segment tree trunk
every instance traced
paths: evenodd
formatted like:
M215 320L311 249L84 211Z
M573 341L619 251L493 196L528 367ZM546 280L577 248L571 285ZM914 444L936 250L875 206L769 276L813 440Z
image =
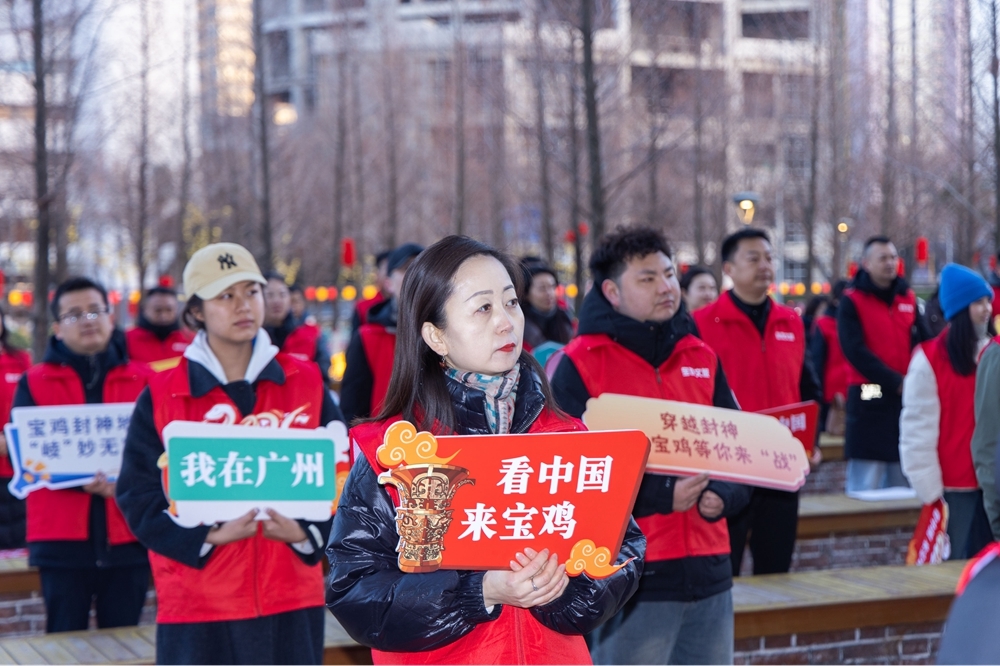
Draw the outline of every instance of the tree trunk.
M814 59L813 68L813 88L810 127L810 155L808 197L803 223L807 241L806 284L807 289L811 288L813 281L815 253L815 228L818 194L818 165L821 81L822 74L820 45L818 38L814 45L813 55Z
M174 231L175 253L172 274L177 284L182 285L183 271L187 261L187 241L185 235L186 214L189 203L192 172L193 155L188 128L191 110L188 67L191 56L191 32L188 15L189 4L185 1L183 24L184 28L182 66L181 117L181 134L183 158L177 220Z
M536 96L536 133L539 161L539 186L542 246L546 260L551 266L554 261L554 236L552 214L552 198L549 168L549 158L547 145L547 130L545 114L545 103L543 65L544 61L541 34L541 13L540 4L536 4L534 13L533 36L535 53L534 72L534 81Z
M33 58L35 101L35 174L37 217L33 312L33 350L35 359L42 359L48 340L48 293L50 278L49 270L50 196L48 190L47 111L45 79L43 0L32 0L33 22Z
M462 235L466 233L466 180L465 91L465 64L466 54L463 41L462 28L462 17L457 0L453 0L453 18L455 29L453 56L455 67L455 116L454 120L455 148L455 198L453 214L455 233Z
M994 180L995 207L994 240L994 252L1000 252L1000 76L998 58L1000 51L997 23L998 19L998 0L991 0L990 6L991 10L991 26L992 48L991 69L993 88L993 126Z
M895 0L888 0L887 35L887 60L888 70L887 93L887 122L885 138L886 142L882 181L882 208L880 220L880 231L882 235L889 236L894 229L895 209L895 182L894 165L897 137L896 103L895 98L895 57L894 12Z
M262 0L253 0L253 21L255 64L255 93L258 116L258 136L260 157L261 179L260 205L261 223L260 233L261 241L261 269L267 271L272 269L274 260L273 238L271 212L268 135L268 126L269 122L264 80L265 72L264 59L265 53L262 30Z
M976 85L974 72L973 31L971 15L971 0L965 0L964 6L965 12L967 47L965 64L967 71L965 110L966 117L964 122L966 169L966 195L968 202L964 227L959 244L960 251L956 261L968 265L971 261L974 246L975 230L976 191L975 174L976 163L975 144L975 103Z
M594 0L581 0L581 20L580 29L582 37L582 44L584 91L587 127L587 143L590 177L591 234L598 239L604 234L606 225L605 206L600 145L600 134L597 101L597 87L593 47L594 34L593 17Z
M570 68L569 105L569 130L570 176L571 183L570 196L570 216L568 228L572 230L574 261L574 281L578 290L575 300L575 308L578 312L583 302L584 292L583 241L579 223L580 213L580 195L581 183L579 159L579 139L577 109L578 92L576 70L575 66ZM576 42L575 37L571 28L570 33L570 63L576 63Z
M149 226L148 209L149 119L149 45L148 0L140 0L140 129L137 220L134 240L138 275L138 287L142 291L147 270L146 253L146 243Z
M396 128L393 93L392 60L388 42L388 27L386 27L383 56L383 88L384 118L387 159L387 209L386 226L384 232L385 249L395 248L398 243L398 172L396 148Z
M331 283L341 287L340 277L341 269L341 246L343 234L346 185L347 113L345 98L347 77L346 52L342 49L337 55L338 78L336 134L334 152L333 226L332 232L333 240L331 271Z
M694 203L693 227L698 265L705 265L705 248L704 197L702 177L703 165L704 121L702 73L702 49L699 41L696 46L695 98L694 123L695 144L694 149L694 180L693 185ZM694 12L695 35L700 39L701 31L701 5L695 4Z

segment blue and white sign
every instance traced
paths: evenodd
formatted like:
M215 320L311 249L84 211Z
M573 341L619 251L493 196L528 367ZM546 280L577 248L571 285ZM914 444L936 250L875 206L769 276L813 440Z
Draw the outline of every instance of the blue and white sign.
M5 428L9 454L15 473L8 486L12 495L22 499L30 492L39 488L60 489L83 486L94 480L96 474L102 473L110 480L115 480L121 466L125 439L135 403L103 404L44 407L22 407L11 410L11 421Z

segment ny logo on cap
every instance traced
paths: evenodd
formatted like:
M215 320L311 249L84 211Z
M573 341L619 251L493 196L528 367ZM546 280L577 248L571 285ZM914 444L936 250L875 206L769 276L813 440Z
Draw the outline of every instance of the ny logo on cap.
M220 270L223 270L231 268L238 267L231 253L227 253L218 256L217 259L220 265Z

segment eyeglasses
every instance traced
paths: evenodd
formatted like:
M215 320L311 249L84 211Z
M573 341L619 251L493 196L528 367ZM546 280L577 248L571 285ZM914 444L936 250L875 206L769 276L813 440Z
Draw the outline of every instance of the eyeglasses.
M99 309L101 310L82 312L71 312L60 316L58 319L68 325L72 325L81 320L93 321L108 313L108 309Z

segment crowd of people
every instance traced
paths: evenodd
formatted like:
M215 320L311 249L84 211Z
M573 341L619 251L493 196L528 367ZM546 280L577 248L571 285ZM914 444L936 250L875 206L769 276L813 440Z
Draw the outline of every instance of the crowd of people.
M771 241L763 229L744 227L719 245L721 275L698 265L682 271L662 230L619 227L595 243L588 263L592 282L576 312L559 289L559 273L538 256L517 259L473 239L451 235L428 247L409 242L377 255L377 295L356 305L342 383L331 383L329 341L307 309L302 290L277 273L263 273L245 247L219 242L195 252L183 272L183 303L171 287L157 286L144 294L134 328L118 329L103 285L80 276L60 284L51 297L52 335L43 358L33 365L26 353L13 348L0 318L0 414L20 407L134 402L120 473L77 488L34 490L23 503L0 486L0 548L28 547L30 564L39 568L49 633L86 629L94 609L99 628L137 624L152 579L157 599L157 660L161 663L321 663L325 606L379 663L733 663L733 583L749 549L754 574L789 571L798 525L799 493L755 488L698 476L644 474L617 562L622 568L608 578L570 577L555 554L524 547L505 570L402 573L396 563L396 497L376 481L384 468L375 453L389 427L401 418L436 434L494 434L580 431L588 400L606 392L666 399L736 410L760 411L810 400L822 405L819 429L844 436L848 494L910 484L923 503L947 502L951 558L970 558L1000 536L996 446L1000 435L1000 344L994 343L997 287L968 267L945 265L933 303L925 307L900 274L896 248L885 236L867 240L857 273L798 310L771 298L775 272ZM317 428L339 420L350 427L353 464L334 517L319 523L289 518L272 509L214 525L183 527L171 518L162 480L163 431L172 421L203 421L221 404L240 420L264 412L303 414L294 427ZM823 460L818 436L809 463L815 469ZM3 454L0 477L14 474Z

